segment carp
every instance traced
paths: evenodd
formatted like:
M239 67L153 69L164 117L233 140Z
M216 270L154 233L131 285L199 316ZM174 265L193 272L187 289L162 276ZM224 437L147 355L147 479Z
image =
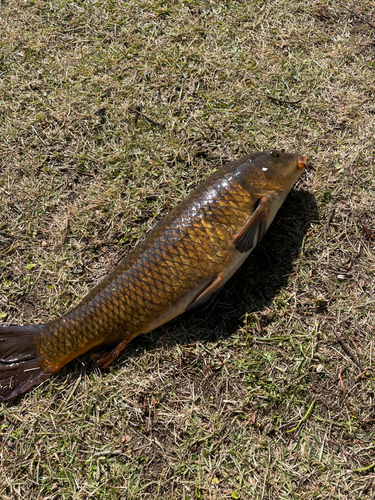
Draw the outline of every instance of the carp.
M241 265L250 253L260 242L290 190L307 166L307 157L272 150L268 152L254 152L222 167L212 174L159 222L153 228L145 239L116 266L80 303L64 316L42 325L0 327L0 401L13 398L45 380L79 355L96 348L97 364L102 368L109 366L132 339L141 334L146 334L186 311L206 301L219 290Z

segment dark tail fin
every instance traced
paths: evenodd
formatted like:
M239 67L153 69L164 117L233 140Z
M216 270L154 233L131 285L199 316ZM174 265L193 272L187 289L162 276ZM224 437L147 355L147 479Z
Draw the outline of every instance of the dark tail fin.
M0 327L0 401L10 399L25 392L32 387L40 383L49 377L52 374L40 367L36 347L36 342L37 336L44 325L34 325L21 327L22 326Z

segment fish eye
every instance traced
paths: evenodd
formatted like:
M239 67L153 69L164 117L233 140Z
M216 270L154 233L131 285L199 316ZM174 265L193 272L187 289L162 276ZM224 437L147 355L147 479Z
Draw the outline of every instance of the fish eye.
M269 155L273 157L277 158L281 155L280 154L279 152L275 150L272 150L268 152Z

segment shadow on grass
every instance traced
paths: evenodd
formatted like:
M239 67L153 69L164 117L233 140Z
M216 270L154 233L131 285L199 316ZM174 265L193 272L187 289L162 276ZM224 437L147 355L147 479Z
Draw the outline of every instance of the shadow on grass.
M243 324L243 316L247 313L266 310L281 289L286 286L289 276L293 271L294 263L300 252L304 238L310 225L318 219L317 205L314 197L310 192L300 190L291 192L284 203L260 246L254 250L247 260L224 287L213 304L207 308L202 306L182 315L147 335L137 337L112 365L115 368L121 365L126 359L139 357L146 351L151 351L162 346L184 345L198 342L216 341L231 337ZM88 353L71 362L51 378L56 386L63 385L67 378L72 382L83 374L88 375L99 369ZM22 395L10 402L14 404L22 399Z
M212 305L208 307L204 305L182 315L145 336L141 336L134 340L128 350L115 362L114 367L120 364L127 358L161 346L184 345L200 341L216 341L229 337L243 325L243 318L246 313L265 310L270 307L274 298L287 283L290 275L293 271L295 261L301 251L303 241L308 230L312 223L318 220L318 211L315 198L309 191L291 191L284 203L260 246L254 250L247 260L224 287Z
M184 344L199 341L217 340L229 337L243 325L243 318L246 313L266 310L283 287L285 287L294 268L294 262L300 253L305 236L312 223L318 220L318 211L315 198L309 191L292 191L287 198L277 215L262 243L250 256L225 286L212 306L207 308L202 306L177 318L166 325L143 337L139 337L139 341L145 349L155 348L156 343L164 345ZM165 340L159 336L160 329L164 331Z

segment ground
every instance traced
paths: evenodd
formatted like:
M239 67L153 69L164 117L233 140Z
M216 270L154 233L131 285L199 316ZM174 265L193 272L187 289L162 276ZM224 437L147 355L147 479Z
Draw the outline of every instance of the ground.
M206 311L195 310L131 343L111 368L101 373L88 354L69 364L59 374L22 397L0 405L0 498L67 499L332 499L375 498L374 307L375 187L375 5L373 1L210 1L206 0L166 1L1 0L0 19L0 317L3 325L47 322L71 308L180 200L220 165L253 150L283 149L308 156L309 168L289 196L261 244L223 290L216 304Z

